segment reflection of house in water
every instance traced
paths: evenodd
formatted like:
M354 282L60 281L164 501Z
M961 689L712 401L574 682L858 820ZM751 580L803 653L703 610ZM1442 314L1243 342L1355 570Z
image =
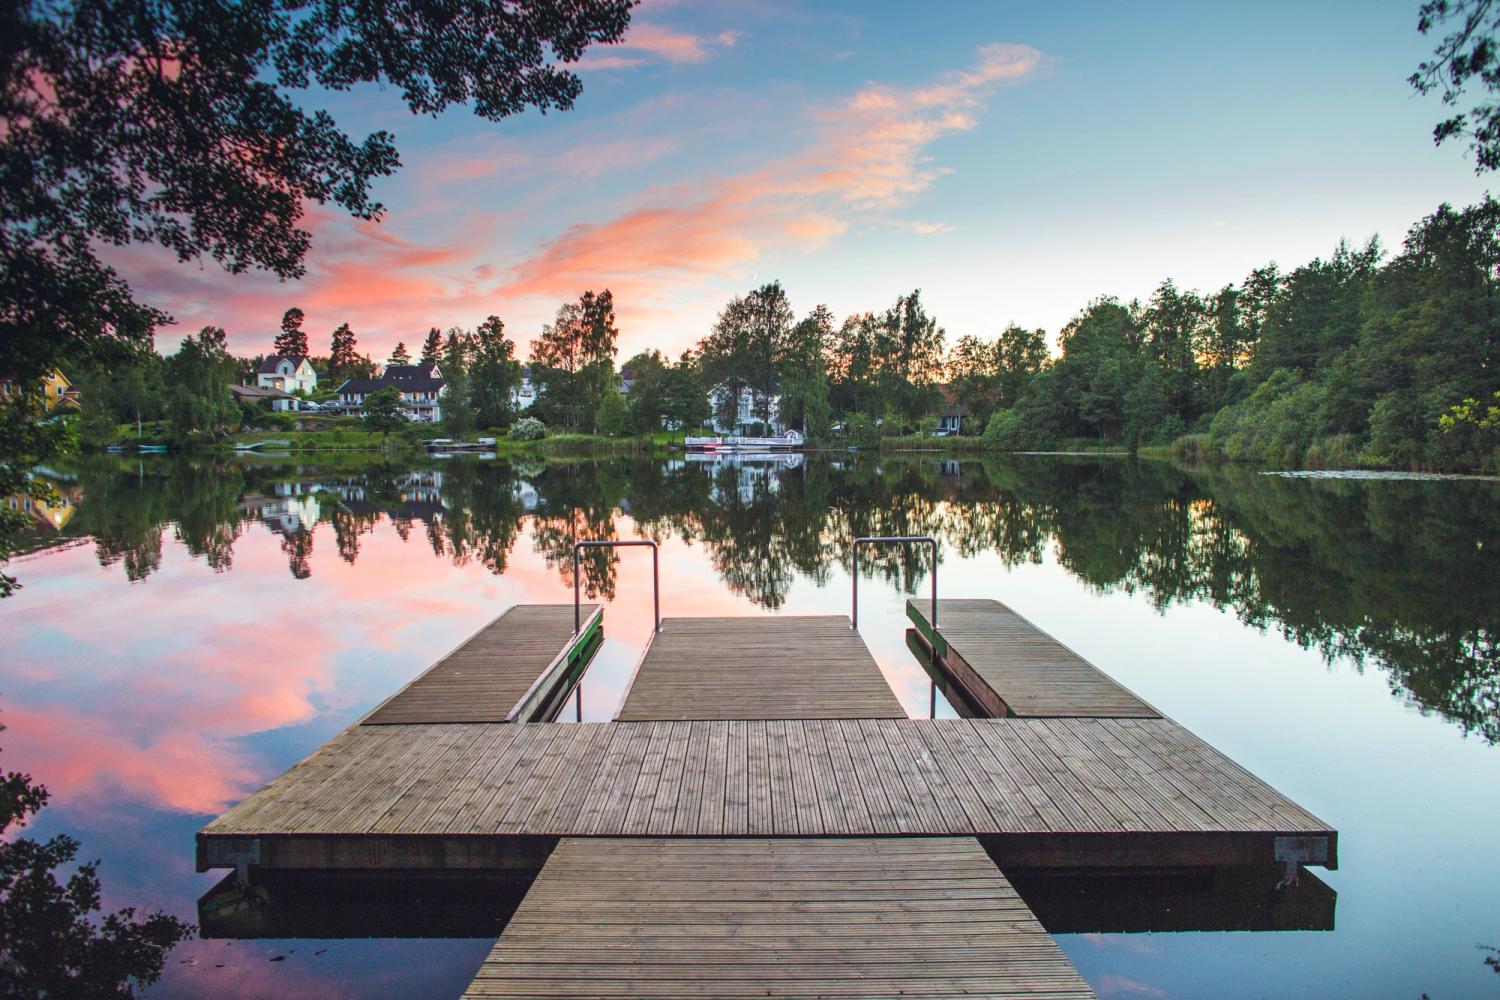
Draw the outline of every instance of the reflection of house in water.
M11 510L26 511L34 528L44 532L62 531L64 525L73 519L83 495L73 483L53 483L48 479L48 486L52 486L52 497L47 499L38 499L23 493L13 493L5 498L5 506Z
M262 523L271 530L282 534L312 530L319 521L320 509L316 496L309 495L268 498L260 505L258 516Z
M525 480L516 480L512 487L512 495L519 503L523 511L528 514L535 513L540 498L537 490L533 484Z
M714 483L710 491L711 500L721 505L729 498L726 493L727 470L733 470L735 499L741 504L749 504L762 488L772 494L779 492L780 485L778 475L781 470L792 470L802 468L804 455L794 452L708 453L686 452L685 457L686 463L707 468L714 477Z
M354 514L375 516L383 513L396 522L424 521L429 522L442 519L446 511L442 496L444 473L436 470L410 471L401 476L375 485L364 479L341 483L324 483L319 489L339 496L339 508Z
M34 481L41 481L51 488L52 496L46 499L39 499L26 494L14 494L4 498L3 503L7 509L26 512L36 530L49 534L60 531L72 518L82 497L81 491L77 483L49 476L37 475L32 477Z

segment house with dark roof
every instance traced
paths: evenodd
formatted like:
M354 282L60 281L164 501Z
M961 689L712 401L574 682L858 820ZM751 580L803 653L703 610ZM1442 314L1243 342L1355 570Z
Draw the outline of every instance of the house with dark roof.
M958 398L951 386L942 386L941 390L942 396L942 404L938 412L938 424L934 432L940 435L956 435L962 433L971 416L967 407Z
M255 374L257 387L277 389L290 394L301 391L311 395L317 388L317 374L306 356L271 354L262 359Z
M442 420L441 399L445 384L440 368L436 365L419 365L388 365L379 378L356 378L347 380L337 388L338 401L345 409L354 410L362 409L366 396L384 389L394 388L399 394L408 418L414 422L431 423Z

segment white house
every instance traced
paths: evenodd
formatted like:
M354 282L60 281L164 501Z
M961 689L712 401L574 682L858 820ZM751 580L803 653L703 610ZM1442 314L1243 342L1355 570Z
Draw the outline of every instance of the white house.
M368 394L389 388L397 389L409 420L421 423L432 423L442 420L441 399L446 384L438 365L389 365L378 379L358 378L346 380L337 390L340 404L349 409L361 409Z
M289 394L301 391L310 394L316 390L317 376L308 358L303 356L272 354L262 360L257 370L257 385L262 388L278 389Z
M522 368L521 382L519 387L511 391L511 402L513 409L518 411L530 408L536 400L537 394L535 386L532 380L532 369L528 366Z
M784 429L778 421L779 395L775 394L766 397L747 386L740 386L736 417L734 425L727 425L720 420L724 400L732 391L726 382L713 387L709 393L714 431L721 434L734 433L751 423L766 422L770 434L778 434ZM766 411L769 418L763 422L759 414ZM757 405L764 402L765 406Z

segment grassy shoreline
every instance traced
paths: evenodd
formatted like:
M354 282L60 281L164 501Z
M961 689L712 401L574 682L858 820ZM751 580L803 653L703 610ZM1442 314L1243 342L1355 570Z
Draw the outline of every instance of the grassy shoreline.
M1427 463L1390 464L1374 461L1350 446L1321 441L1295 455L1290 449L1277 461L1235 458L1228 455L1206 434L1189 434L1167 444L1140 445L1133 450L1120 441L1092 439L1065 440L1043 447L1022 449L996 445L980 436L893 436L854 450L863 453L896 453L962 457L989 454L1047 454L1129 456L1152 461L1170 461L1186 464L1223 464L1270 470L1326 470L1333 469L1494 474L1500 467L1500 453L1492 461L1471 467L1453 467ZM257 451L236 451L236 445L283 441L286 445L271 445L265 454L371 453L408 461L429 455L416 428L386 437L355 424L303 430L257 430L236 434L223 441L197 444L186 450L202 454L251 456ZM513 440L499 430L478 430L467 438L494 437L492 450L497 458L516 456L572 458L624 456L668 456L685 450L683 431L615 437L578 433L555 433L534 441ZM847 453L852 447L846 442L808 441L807 453ZM161 443L160 435L151 433L142 443Z

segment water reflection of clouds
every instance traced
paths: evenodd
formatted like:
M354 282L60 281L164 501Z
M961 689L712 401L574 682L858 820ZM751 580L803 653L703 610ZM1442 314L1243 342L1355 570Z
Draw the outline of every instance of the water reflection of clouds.
M1123 997L1140 997L1163 998L1169 995L1164 989L1123 976L1114 974L1110 974L1099 978L1095 986L1096 993L1100 998Z
M162 531L160 566L136 584L85 545L28 559L22 592L0 606L10 658L0 670L0 718L6 765L28 770L56 794L38 826L81 834L87 854L104 856L109 903L164 905L186 915L202 880L192 874L191 833L201 821L293 762L513 603L571 601L565 546L571 530L638 538L638 522L611 505L623 498L661 548L664 615L849 614L846 536L868 525L936 532L943 540L942 595L1001 598L1237 760L1360 836L1344 870L1336 873L1349 936L1362 899L1427 947L1468 938L1489 886L1469 884L1489 844L1445 842L1446 865L1408 873L1403 860L1429 849L1433 816L1452 829L1490 830L1489 803L1472 793L1495 768L1493 748L1458 733L1494 730L1481 696L1492 688L1492 613L1481 588L1453 589L1453 581L1493 577L1493 495L1485 484L1406 484L1398 507L1378 484L1347 495L1300 481L1214 472L1196 480L1154 465L999 467L938 479L888 461L884 478L864 479L818 466L787 472L778 489L710 508L701 469L677 481L642 462L604 476L586 466L547 469L529 506L500 496L504 467L453 484L401 533L378 496L339 525L322 518L312 529L308 579L293 579L280 535L256 520L239 521L231 569L217 574L183 522ZM202 965L214 943L191 942L162 995L340 995L329 980L353 982L358 995L424 993L424 978L399 969L391 941L271 964L268 944L224 970ZM1289 934L1242 944L1232 936L1189 947L1196 937L1064 936L1062 943L1104 996L1153 996L1196 980L1189 970L1204 953L1260 962L1269 948L1289 964L1267 987L1320 980ZM584 718L610 718L650 633L650 555L626 550L616 562L604 646L584 682ZM927 715L930 682L904 645L904 596L873 560L860 588L862 635L908 713ZM140 518L118 491L120 518L101 526L85 501L71 526L91 522L117 553L138 544L138 528L185 504L165 479L142 486ZM1365 677L1285 640L1281 621L1308 637L1418 636L1421 644L1374 646ZM1395 904L1423 897L1453 901L1451 913ZM1392 815L1384 797L1392 787L1419 804ZM445 977L483 952L432 960ZM570 519L564 512L601 500L608 513ZM469 537L455 563L453 540L468 517ZM1401 701L1446 713L1422 719ZM1375 535L1375 521L1402 529Z

